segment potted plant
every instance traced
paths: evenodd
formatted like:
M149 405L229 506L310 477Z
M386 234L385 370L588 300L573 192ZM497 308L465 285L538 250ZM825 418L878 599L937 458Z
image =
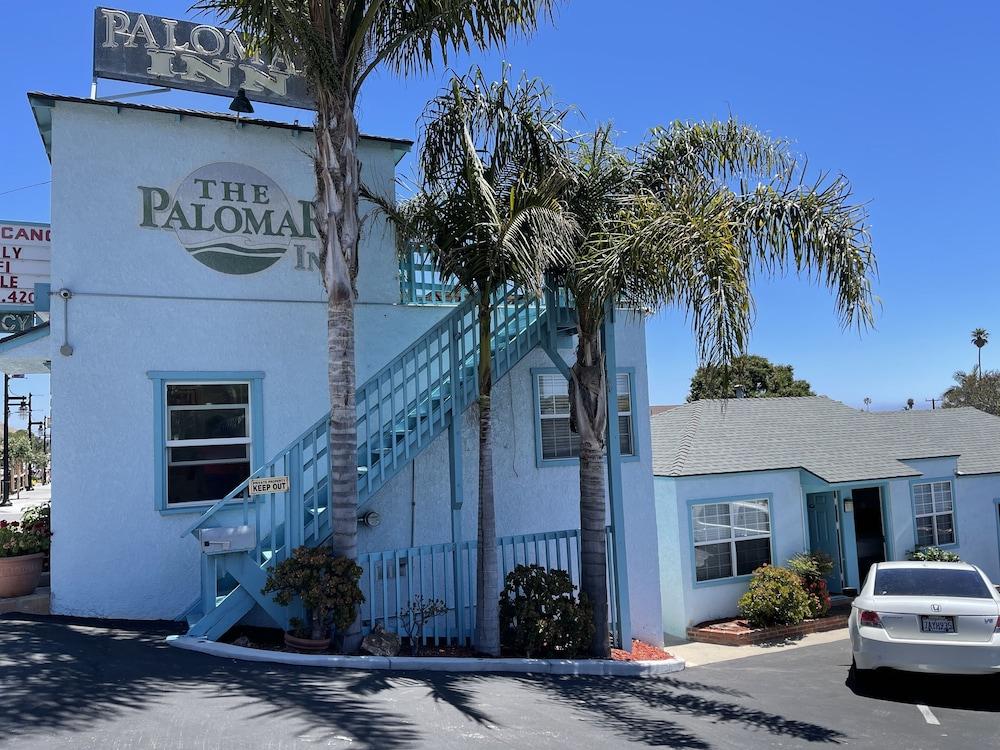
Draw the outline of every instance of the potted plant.
M349 558L333 556L328 548L301 546L292 551L292 555L271 569L262 593L273 593L274 602L286 607L299 597L307 613L307 623L294 618L290 622L291 630L284 635L286 645L305 651L323 651L330 647L332 627L339 647L343 633L357 617L358 606L366 600L358 584L363 569Z
M51 535L49 517L49 506L43 505L26 509L20 522L0 521L0 598L24 596L32 593L37 587L43 568L45 556L50 546Z

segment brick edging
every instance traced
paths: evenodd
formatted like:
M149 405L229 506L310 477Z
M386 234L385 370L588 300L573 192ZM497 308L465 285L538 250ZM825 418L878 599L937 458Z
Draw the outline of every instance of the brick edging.
M848 614L839 614L813 620L808 620L793 626L781 626L738 632L728 632L705 627L688 627L687 636L689 640L717 645L734 646L753 645L765 642L803 636L809 634L829 631L847 627Z

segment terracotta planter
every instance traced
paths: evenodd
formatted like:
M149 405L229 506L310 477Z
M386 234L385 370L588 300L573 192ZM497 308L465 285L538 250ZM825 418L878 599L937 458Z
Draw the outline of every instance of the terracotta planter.
M0 598L17 597L24 596L32 593L38 585L42 571L45 554L40 552L34 554L12 557L0 558Z
M320 652L328 649L331 642L330 638L317 640L306 638L300 638L285 632L284 637L284 641L286 645L301 651L314 652Z

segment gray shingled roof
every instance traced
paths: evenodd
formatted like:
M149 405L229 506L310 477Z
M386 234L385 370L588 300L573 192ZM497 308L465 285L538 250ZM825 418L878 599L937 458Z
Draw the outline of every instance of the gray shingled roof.
M959 474L978 474L1000 472L1000 419L972 408L895 412L863 412L825 397L701 400L658 414L651 418L654 474L660 476L686 476L781 469L802 468L831 483L921 475L902 461L908 459L957 456Z

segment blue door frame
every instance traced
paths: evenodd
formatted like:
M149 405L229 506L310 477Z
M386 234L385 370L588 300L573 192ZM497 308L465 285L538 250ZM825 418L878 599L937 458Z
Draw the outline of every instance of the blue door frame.
M805 487L804 511L806 514L809 549L813 551L812 543L814 534L811 524L809 497L831 492L836 500L836 509L839 520L839 546L842 580L845 587L860 588L861 584L856 532L853 512L848 512L846 504L849 500L853 504L852 492L857 489L874 488L879 491L880 506L886 560L893 560L891 520L887 482L860 482L843 485L810 485Z

